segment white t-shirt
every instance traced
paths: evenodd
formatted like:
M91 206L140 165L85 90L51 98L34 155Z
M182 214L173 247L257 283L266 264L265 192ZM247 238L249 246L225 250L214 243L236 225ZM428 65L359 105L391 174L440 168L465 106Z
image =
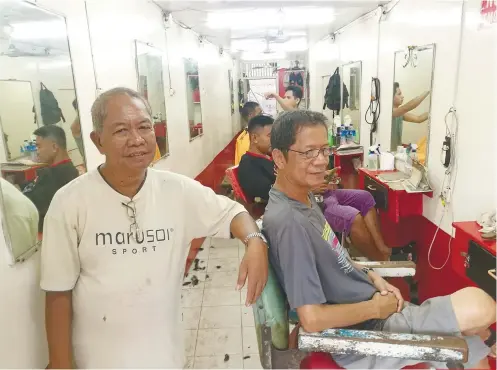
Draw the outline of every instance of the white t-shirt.
M29 198L27 198L24 194L8 181L0 177L0 189L2 193L3 201L5 212L5 220L6 230L3 231L9 235L13 260L37 244L38 240L38 227L39 215L36 207Z
M184 359L180 301L181 289L186 261L192 239L208 236L229 238L231 220L245 209L239 204L223 196L216 195L212 190L189 178L175 173L148 169L147 177L142 187L133 199L136 209L136 222L143 233L134 238L129 228L133 222L124 204L131 200L111 188L97 170L85 174L59 190L53 199L45 219L42 252L42 269L41 288L46 291L73 291L73 346L76 365L81 368L182 368Z

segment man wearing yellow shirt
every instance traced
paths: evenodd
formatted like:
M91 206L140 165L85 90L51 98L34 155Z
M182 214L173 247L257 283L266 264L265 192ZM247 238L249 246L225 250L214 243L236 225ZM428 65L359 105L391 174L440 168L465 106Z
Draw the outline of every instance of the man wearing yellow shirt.
M235 152L235 165L238 165L240 161L242 156L248 151L250 144L250 140L249 135L246 128L250 119L258 115L262 114L262 110L259 104L256 102L249 101L251 102L246 102L240 111L242 118L244 122L245 129L243 131L238 137L236 141Z
M161 154L158 146L156 143L155 153L154 156L152 164L153 163L157 161L161 158Z

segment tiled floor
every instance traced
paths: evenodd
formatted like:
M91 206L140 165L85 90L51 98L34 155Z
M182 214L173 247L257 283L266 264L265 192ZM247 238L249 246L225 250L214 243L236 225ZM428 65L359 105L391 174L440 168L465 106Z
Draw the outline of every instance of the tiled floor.
M253 316L252 307L245 307L246 289L239 292L235 290L239 264L244 252L244 246L238 240L224 240L207 238L197 256L199 263L193 263L184 282L191 283L183 286L182 298L183 321L185 332L185 344L186 368L209 369L261 369Z

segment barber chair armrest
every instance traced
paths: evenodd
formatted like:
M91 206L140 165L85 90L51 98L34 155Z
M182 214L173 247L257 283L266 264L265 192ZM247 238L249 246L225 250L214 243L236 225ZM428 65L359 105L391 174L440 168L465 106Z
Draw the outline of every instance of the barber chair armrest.
M411 334L341 329L331 329L317 333L308 333L300 329L298 340L298 348L303 351L310 352L326 352L332 354L351 354L371 356L390 357L417 360L421 362L432 361L454 364L468 361L468 349L464 339L453 336L443 336Z
M411 261L356 261L354 262L362 266L371 268L381 276L384 277L405 277L414 276L416 272L416 264Z

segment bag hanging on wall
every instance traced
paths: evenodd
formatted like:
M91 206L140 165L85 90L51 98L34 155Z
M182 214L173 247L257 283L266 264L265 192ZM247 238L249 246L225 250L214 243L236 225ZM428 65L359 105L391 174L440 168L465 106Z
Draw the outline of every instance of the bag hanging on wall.
M327 108L338 113L341 109L340 104L341 99L340 92L341 79L339 73L339 68L337 67L335 71L329 80L326 90L324 98L323 110ZM345 84L342 84L343 94L343 104L342 108L348 105L348 101L349 95L348 90Z
M64 116L53 93L49 90L46 87L43 83L40 83L40 99L41 113L43 125L47 125L54 124L58 123L61 119L65 123L66 121Z

